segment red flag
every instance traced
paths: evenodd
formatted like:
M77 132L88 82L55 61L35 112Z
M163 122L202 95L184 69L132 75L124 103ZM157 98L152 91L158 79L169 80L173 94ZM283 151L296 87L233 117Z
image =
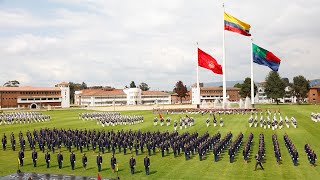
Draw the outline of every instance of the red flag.
M160 119L163 117L161 116L163 115L159 114Z
M223 74L221 65L217 63L217 61L210 55L206 53L200 49L198 47L198 64L199 66L207 69L212 71L216 74Z
M101 180L100 174L98 172L98 175L97 180Z

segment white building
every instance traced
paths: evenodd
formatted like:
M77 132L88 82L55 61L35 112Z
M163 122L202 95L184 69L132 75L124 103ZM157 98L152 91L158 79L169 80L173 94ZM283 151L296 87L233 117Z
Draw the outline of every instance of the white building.
M87 89L75 92L75 105L94 106L101 106L124 105L130 105L151 104L171 104L171 94L159 91L143 91L139 88L128 88L124 89L106 88L101 89Z
M273 103L273 100L266 97L268 96L265 93L265 82L261 82L263 83L257 83L258 92L256 94L255 99L255 103ZM282 103L296 103L297 98L294 96L288 95L291 90L289 86L288 85L285 89L286 96L282 98L279 98L279 102Z

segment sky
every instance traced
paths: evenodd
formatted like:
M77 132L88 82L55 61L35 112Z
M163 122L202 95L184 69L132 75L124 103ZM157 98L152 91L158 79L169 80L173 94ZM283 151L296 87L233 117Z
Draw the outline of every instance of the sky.
M172 90L176 82L180 80L188 86L196 82L197 58L197 47L210 54L222 65L223 19L222 0L202 0L198 1L180 0L64 0L0 0L0 85L10 80L18 80L22 86L28 85L35 86L53 86L61 81L86 82L89 86L100 85L122 88L134 80L137 85L144 81L154 90ZM225 1L225 11L251 25L251 32L254 43L272 52L282 60L279 71L281 77L287 77L292 81L293 76L302 75L309 79L320 78L319 69L320 65L318 49L320 40L320 24L317 19L320 15L320 0L314 0L278 0L244 0L240 1ZM225 36L226 64L226 80L243 80L250 75L250 37L226 31ZM222 81L222 76L205 69L199 68L199 82L213 82ZM262 82L270 71L268 67L254 64L254 81Z

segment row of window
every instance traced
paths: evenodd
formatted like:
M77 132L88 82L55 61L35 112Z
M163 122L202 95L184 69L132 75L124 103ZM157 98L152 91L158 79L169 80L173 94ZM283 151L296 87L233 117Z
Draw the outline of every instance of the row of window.
M51 100L58 100L61 98L21 98L21 101L37 101L44 100L42 101Z
M1 92L1 94L21 94L19 95L24 94L58 94L61 92L59 91L43 91L45 92L39 91L40 92L36 91L30 91L32 92L28 91L24 92L26 91L19 92L15 91L3 91L5 92Z
M14 100L18 98L16 98L2 98L2 100Z

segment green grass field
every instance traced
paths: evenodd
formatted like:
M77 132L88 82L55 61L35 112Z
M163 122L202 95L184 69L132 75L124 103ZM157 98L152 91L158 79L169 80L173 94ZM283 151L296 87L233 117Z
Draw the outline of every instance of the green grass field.
M278 136L282 158L282 164L277 165L274 155L272 141L271 137L273 133L272 129L252 128L248 128L248 119L250 115L223 115L225 127L213 127L212 124L207 129L205 119L210 115L192 115L195 119L195 126L189 127L185 130L178 130L179 134L186 131L193 132L198 130L199 136L208 130L210 137L219 130L223 138L227 132L232 131L234 139L241 131L244 135L244 144L250 131L254 134L254 141L249 163L245 164L243 160L242 153L243 147L238 151L234 163L230 164L226 149L219 162L214 162L212 151L203 161L199 161L198 155L194 155L190 160L186 161L182 153L180 157L174 158L172 151L169 156L161 157L161 153L157 152L157 154L150 157L151 163L149 176L145 175L143 163L144 155L135 156L137 163L135 170L137 174L131 175L129 165L130 152L126 155L117 151L115 155L119 164L119 177L122 179L316 179L320 178L320 170L319 166L311 167L304 151L304 144L309 143L314 151L320 156L320 123L313 122L310 118L310 113L320 111L319 107L315 105L272 105L266 106L258 106L264 108L281 108L282 116L295 117L298 122L298 127L296 130L291 126L288 130L284 125L283 129L274 131ZM27 130L39 129L47 127L50 128L97 129L102 130L103 128L97 125L95 121L83 121L78 119L78 114L83 110L56 110L54 111L45 111L42 113L51 115L51 121L38 123L26 124L2 125L0 127L1 138L6 132L8 143L7 150L3 152L1 144L0 155L0 176L4 176L10 174L15 173L17 169L17 162L18 150L12 152L10 141L10 133L13 132L16 138L18 148L18 134L20 130L25 134ZM76 169L72 172L69 160L69 152L64 148L62 148L64 156L63 168L60 170L57 163L56 154L51 154L51 161L49 170L45 167L44 154L38 151L38 167L34 168L31 159L31 152L27 143L26 147L24 165L21 169L24 172L30 172L60 174L97 177L97 167L95 162L97 153L84 151L88 157L88 165L87 170L83 170L81 162L81 155L79 151L75 151L77 159L76 164ZM150 111L127 111L120 114L135 115L144 115L145 119L144 123L131 126L125 126L105 127L104 130L117 130L122 129L126 130L157 131L173 131L173 123L168 127L153 126L153 118L155 115ZM265 170L260 170L254 171L255 161L253 157L258 148L258 136L262 131L265 135L266 155L264 166ZM283 136L286 132L295 145L299 153L299 166L294 166L284 143ZM101 174L102 178L117 178L116 174L112 173L110 166L111 153L105 153L103 156L103 162ZM178 119L181 115L169 115L172 120Z

